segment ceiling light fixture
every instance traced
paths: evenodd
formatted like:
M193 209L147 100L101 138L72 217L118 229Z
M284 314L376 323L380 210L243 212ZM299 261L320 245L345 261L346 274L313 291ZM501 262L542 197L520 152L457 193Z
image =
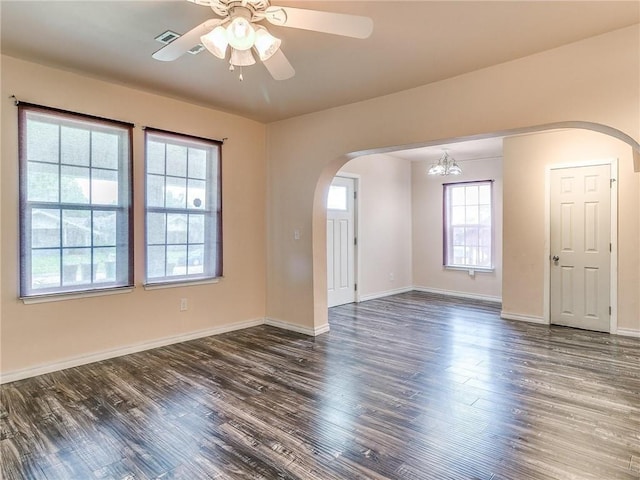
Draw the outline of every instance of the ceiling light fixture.
M230 20L226 26L219 25L210 32L200 37L201 42L216 58L226 59L228 47L232 47L229 62L231 72L237 67L255 65L256 61L251 51L253 47L261 61L265 61L272 57L280 48L281 40L271 35L267 29L259 24L254 27L251 21L252 11L246 7L236 6L231 13ZM238 77L242 80L242 74Z
M430 175L438 175L442 176L451 175L460 175L462 172L461 168L458 166L454 158L450 156L446 149L443 154L440 158L437 163L432 164L427 172L429 176Z

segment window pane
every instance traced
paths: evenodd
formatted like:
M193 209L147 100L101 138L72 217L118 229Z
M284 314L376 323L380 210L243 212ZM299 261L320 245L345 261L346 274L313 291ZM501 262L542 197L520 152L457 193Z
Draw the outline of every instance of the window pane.
M451 187L451 201L453 206L465 206L465 187Z
M27 149L26 156L27 160L54 163L59 163L59 128L57 124L48 123L31 120L27 120Z
M199 246L189 247L188 263L187 268L187 274L203 274L204 255L204 251L203 247Z
M478 222L479 213L478 210L478 206L467 206L466 209L465 223L468 225L471 224L477 224Z
M64 203L89 204L89 168L79 167L61 166L61 202Z
M39 289L60 286L60 249L48 249L46 250L33 250L31 254L31 289Z
M491 225L491 207L487 205L488 206L483 206L485 205L479 207L479 223L483 225Z
M186 208L186 179L175 178L171 177L166 177L166 208Z
M453 245L462 246L464 246L465 236L465 229L462 227L453 227L452 230L453 237L452 240Z
M331 185L329 191L327 202L327 209L346 211L347 209L347 199L348 191L347 187L343 186L335 185Z
M57 209L33 209L31 213L31 243L32 248L60 247L60 211Z
M189 243L204 243L205 237L204 229L205 223L205 219L204 215L190 214L189 217L189 228L188 239Z
M477 250L479 251L478 265L480 266L487 267L491 267L491 251L490 247L481 247Z
M477 247L472 247L469 246L465 247L465 260L464 264L467 265L474 266L472 265L477 265Z
M96 211L93 215L93 246L116 246L117 222L117 216L116 212L102 211Z
M202 179L206 179L206 162L207 156L205 150L193 148L189 148L188 153L189 156L188 161L188 176L191 178Z
M61 163L82 166L89 166L90 152L90 133L88 130L63 126L61 129Z
M169 175L181 177L186 177L187 173L187 147L168 144L166 146L166 174Z
M68 247L76 247L91 246L91 238L92 234L91 225L91 212L80 210L63 210L62 221L62 232L63 246Z
M478 229L473 227L469 228L465 228L465 245L468 246L477 246L478 244Z
M479 240L479 245L484 246L491 246L491 229L489 228L482 228L480 229Z
M92 204L97 205L118 205L118 171L99 169L92 169L92 190L91 194L92 198Z
M164 207L164 176L152 175L147 175L147 182L146 186L147 198L147 206L156 207Z
M147 218L147 244L165 244L166 234L165 213L148 213Z
M118 169L119 153L119 134L94 131L92 134L92 167L117 170Z
M452 211L451 224L454 225L464 225L465 223L465 207L463 206L458 206L456 207L452 207Z
M187 208L204 209L206 208L206 182L199 180L193 180L189 179L188 182L188 197Z
M465 251L464 247L460 246L461 247L454 247L453 250L453 264L456 265L464 265L465 261L465 257L464 253Z
M491 188L489 184L487 184L479 186L479 203L483 205L490 205L491 201Z
M478 203L478 187L476 186L467 186L466 189L466 204L467 206L472 205L477 205Z
M56 165L42 163L28 162L28 201L37 202L58 202L59 187L58 180L59 167Z
M116 282L116 248L112 247L108 247L106 248L95 248L93 255L93 278L94 282Z
M63 285L69 285L91 283L91 249L87 248L81 249L63 249Z
M160 143L152 141L148 141L146 145L146 162L147 173L151 173L164 175L165 171L165 154L164 143Z
M167 214L167 244L183 244L187 243L187 214Z
M167 247L167 271L166 275L169 276L186 275L186 271L187 249L186 245L172 245Z
M162 246L151 246L147 247L147 277L152 278L165 277L165 249L164 245Z

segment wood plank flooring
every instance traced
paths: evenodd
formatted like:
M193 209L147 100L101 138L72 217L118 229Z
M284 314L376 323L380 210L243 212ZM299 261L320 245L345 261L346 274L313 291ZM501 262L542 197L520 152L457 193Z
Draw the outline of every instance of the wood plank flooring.
M265 326L165 347L8 384L0 387L1 471L3 479L300 479L309 480L354 479L640 479L640 340L560 327L550 327L500 320L497 305L413 292L330 309L331 332L315 339Z

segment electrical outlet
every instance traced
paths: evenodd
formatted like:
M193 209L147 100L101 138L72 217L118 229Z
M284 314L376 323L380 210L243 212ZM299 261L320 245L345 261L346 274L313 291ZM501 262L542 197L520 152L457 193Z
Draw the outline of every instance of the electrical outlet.
M390 273L389 276L389 281L392 282L395 280L395 276L394 273Z
M180 311L187 311L188 309L188 303L187 298L181 298L180 303Z

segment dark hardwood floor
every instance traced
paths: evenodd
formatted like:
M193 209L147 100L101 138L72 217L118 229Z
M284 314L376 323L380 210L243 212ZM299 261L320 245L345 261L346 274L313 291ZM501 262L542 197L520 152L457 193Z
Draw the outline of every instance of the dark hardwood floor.
M315 339L264 326L175 345L3 385L0 390L1 470L3 479L319 479L640 479L640 339L500 320L497 305L414 292L330 309L331 332Z

